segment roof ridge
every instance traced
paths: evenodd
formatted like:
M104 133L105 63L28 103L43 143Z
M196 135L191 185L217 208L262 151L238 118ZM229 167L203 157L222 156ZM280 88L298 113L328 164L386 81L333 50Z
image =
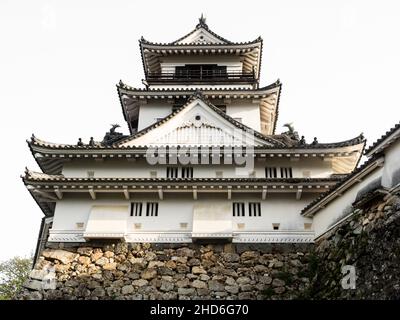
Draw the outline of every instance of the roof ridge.
M204 18L203 13L199 19L199 22L194 29L185 35L174 41L169 44L177 44L181 41L195 32L200 29L204 29L205 30L212 35L218 39L224 42L228 43L232 43L231 41L219 35L212 31L206 23L206 19Z
M374 149L380 145L383 141L389 137L399 129L400 129L400 122L398 122L384 134L379 138L370 146L364 151L364 154L368 154L369 153Z
M151 42L142 38L139 41L140 44L144 44L158 46L225 46L246 45L259 43L264 41L262 39L260 36L256 38L256 39L248 41L241 42L237 42L217 43L209 43L211 42L203 43L183 43L181 44L173 42L169 43L153 42Z

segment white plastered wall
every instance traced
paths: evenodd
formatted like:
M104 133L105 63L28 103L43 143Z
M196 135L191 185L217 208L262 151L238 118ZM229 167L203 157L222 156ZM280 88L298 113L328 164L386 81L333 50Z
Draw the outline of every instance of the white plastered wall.
M273 231L272 223L280 223L280 230L293 230L304 231L304 222L311 222L311 219L302 217L299 213L302 208L317 195L305 195L299 200L295 200L295 194L282 195L272 194L268 195L266 200L262 201L260 194L247 196L234 193L231 201L226 198L226 194L212 195L199 193L196 201L189 195L165 194L165 200L159 200L156 195L146 195L138 193L132 195L131 200L122 200L122 195L113 199L105 199L98 194L98 200L91 200L88 195L82 195L78 198L74 197L65 198L57 203L53 224L52 231L66 234L81 231L83 232L87 225L89 216L93 206L126 206L126 232L130 233L135 232L191 232L193 224L193 208L200 205L211 210L223 206L228 206L232 213L232 202L245 202L246 208L246 217L235 217L231 215L233 231ZM248 217L248 202L261 202L261 217ZM129 208L131 202L143 202L142 217L131 217ZM159 202L158 217L146 216L146 202ZM238 228L238 223L244 223L244 228ZM77 223L83 223L83 229L78 227ZM116 219L121 219L119 215Z
M395 171L399 170L400 168L400 139L393 144L388 147L385 151L385 160L382 177L382 185L385 187L390 188L394 186L393 184L392 177Z
M226 114L233 118L240 118L242 123L247 126L260 133L260 117L259 102L255 103L245 100L241 100L239 101L231 101L230 103L226 103ZM152 101L146 104L145 104L140 107L139 116L138 129L139 131L149 126L157 121L157 120L165 117L172 113L172 105L165 102L156 102Z
M341 219L346 216L346 209L350 207L355 200L358 192L363 188L376 179L382 176L383 169L379 168L374 171L370 174L365 177L360 183L356 183L346 190L342 195L337 197L332 201L324 208L320 209L315 215L313 219L315 233L316 238L325 232L333 225Z
M250 101L233 101L226 105L226 114L233 118L237 118L241 119L241 123L249 127L258 132L262 131L261 130L260 119L260 102L258 101L254 103Z
M138 129L139 131L149 126L158 121L158 119L163 118L167 116L172 113L172 105L164 102L157 102L153 101L140 107L139 116Z
M130 160L124 158L120 159L113 159L97 160L89 159L75 160L65 163L62 172L66 177L84 178L88 177L88 172L93 170L95 178L151 178L151 171L156 172L156 178L166 178L166 165L150 165L144 160ZM325 178L330 176L333 172L329 161L325 161L319 158L303 158L295 161L284 158L260 158L260 160L256 159L254 163L255 178L265 178L265 167L276 167L278 172L278 177L280 177L279 172L279 167L291 167L293 172L293 177L298 178L306 177L308 173L314 178ZM234 178L238 177L235 165L223 164L221 159L221 164L205 164L193 165L193 178L215 178L218 170L223 172L222 178Z

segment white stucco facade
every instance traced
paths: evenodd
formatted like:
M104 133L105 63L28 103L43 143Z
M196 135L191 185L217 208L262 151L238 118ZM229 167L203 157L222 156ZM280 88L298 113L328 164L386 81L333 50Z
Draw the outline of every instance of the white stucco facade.
M313 217L313 223L316 239L328 230L337 223L348 216L351 212L352 204L356 199L358 192L372 182L381 177L383 170L382 168L378 168L372 173L365 177L360 183L356 183L351 187L345 191L342 195L338 196L324 208L320 209L317 214Z
M294 234L299 233L299 240L304 234L308 233L308 241L312 241L313 233L311 227L312 220L299 215L299 211L311 200L309 195L300 200L294 200L294 195L269 195L267 200L262 200L256 195L250 196L235 195L233 200L227 200L224 195L215 195L199 194L197 201L189 196L173 194L166 196L161 202L156 195L137 194L130 200L110 199L104 196L92 201L86 197L65 199L57 203L53 224L50 234L50 241L58 241L62 240L66 242L85 241L85 233L92 220L91 213L94 208L102 207L113 213L104 222L105 227L123 217L125 222L112 230L108 227L108 237L113 238L122 235L126 239L141 241L144 235L158 235L171 233L183 239L192 240L186 235L205 231L205 226L210 226L209 230L211 234L214 226L218 231L220 226L230 226L224 233L229 233L231 237L240 235L242 233L274 233L274 226L279 225L279 229L275 233L283 233L288 232ZM234 202L244 203L246 210L245 216L232 216L232 206ZM248 216L248 203L261 203L261 216ZM146 206L147 202L158 203L158 216L146 216ZM132 203L143 203L142 216L130 216ZM214 220L212 216L201 215L202 219L196 217L201 211L218 215L225 214L219 221ZM198 225L201 219L203 225L193 229L194 224ZM90 229L91 236L96 239L96 235ZM264 241L269 240L265 237Z
M318 210L314 210L313 222L316 238L321 236L336 224L351 214L352 205L357 199L358 194L367 188L381 188L383 193L399 186L400 160L400 141L398 138L400 129L391 133L374 147L368 154L370 158L365 167L352 177L340 187L316 204ZM310 208L311 213L314 208Z
M384 151L385 159L385 163L382 174L382 185L385 187L389 188L394 187L395 181L393 181L394 179L394 174L400 170L400 142L399 144L398 142L391 145Z

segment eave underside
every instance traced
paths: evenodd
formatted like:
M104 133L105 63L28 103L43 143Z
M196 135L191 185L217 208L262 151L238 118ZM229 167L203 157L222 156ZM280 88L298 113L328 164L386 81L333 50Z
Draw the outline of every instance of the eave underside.
M45 175L38 173L29 172L23 179L26 186L40 207L47 216L53 215L56 202L66 197L77 195L86 197L93 200L100 199L107 199L111 195L117 195L120 199L131 200L142 194L152 195L160 200L166 199L170 194L174 200L178 194L188 194L196 201L201 195L214 194L219 194L229 200L239 195L259 195L260 200L264 200L271 194L293 194L294 198L299 200L303 194L318 194L327 190L342 179L338 177L306 179L302 178L280 179L241 178L209 179L147 179L143 178L137 179L122 178L118 179L104 178L62 178L58 176Z
M227 55L241 56L243 59L243 72L250 73L254 71L256 75L256 79L259 79L262 47L262 42L238 45L234 44L194 45L157 45L144 43L140 43L143 64L145 75L152 73L161 73L161 61L163 57L172 56L182 56L186 55L193 56L212 55L216 56Z
M121 148L113 147L79 147L75 145L59 145L52 143L47 143L40 140L28 143L34 157L42 171L47 174L61 174L63 166L66 162L83 160L102 161L129 159L142 159L146 158L147 146L125 147ZM365 140L361 141L356 139L343 142L317 145L306 145L301 147L289 148L282 148L259 146L254 146L254 157L259 159L286 158L300 160L304 160L317 158L328 161L332 161L332 166L336 174L347 174L354 170L358 163L363 151ZM216 146L209 146L209 156L213 155L213 150ZM207 146L202 146L199 155L206 150ZM223 151L224 145L219 146L222 151L221 156L224 157ZM181 147L189 147L187 146L176 146L175 153ZM236 153L234 147L232 152ZM202 165L200 161L198 165Z

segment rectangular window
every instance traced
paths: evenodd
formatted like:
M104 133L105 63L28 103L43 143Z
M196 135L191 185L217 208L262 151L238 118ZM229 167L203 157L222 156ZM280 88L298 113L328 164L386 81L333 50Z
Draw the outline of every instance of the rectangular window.
M131 204L131 209L130 216L141 216L142 214L142 205L144 205L140 202L134 202L132 203Z
M178 178L178 167L167 167L167 178Z
M193 167L180 167L182 168L176 167L167 167L167 178L193 178Z
M223 171L216 171L216 178L223 178Z
M237 216L237 217L241 216L245 216L245 204L242 202L234 202L233 205L233 216Z
M156 202L148 202L146 208L146 216L158 216L158 203Z
M157 178L157 171L150 171L150 178L154 178L152 179Z
M304 223L304 230L309 230L307 231L311 230L312 223Z
M181 170L181 178L193 178L193 167L182 167Z
M92 171L87 171L87 177L90 178L94 178L94 176L95 172L91 170Z
M258 202L249 202L249 216L256 216L260 217L261 215L261 204Z
M311 174L309 170L306 170L301 173L303 173L303 177L310 178L311 176Z
M292 168L290 167L282 167L280 168L281 178L292 178Z
M76 224L76 228L79 229L83 229L84 227L84 223L82 222L77 222Z
M186 223L180 223L180 229L187 229L188 224Z
M277 168L275 167L267 167L266 166L265 171L266 178L277 178Z
M272 224L273 226L273 230L279 230L280 224L278 223L274 223Z

